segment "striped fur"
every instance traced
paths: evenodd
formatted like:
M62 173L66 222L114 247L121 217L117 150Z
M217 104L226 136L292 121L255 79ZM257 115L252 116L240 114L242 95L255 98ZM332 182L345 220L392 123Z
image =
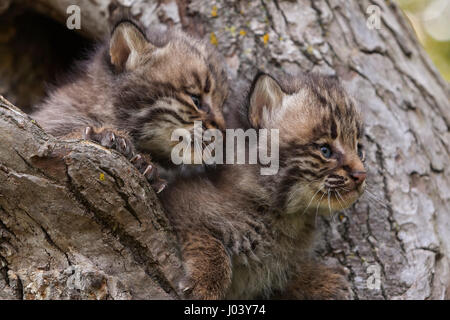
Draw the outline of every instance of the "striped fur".
M362 161L358 156L357 146L362 135L362 122L357 108L336 79L315 75L276 80L266 75L261 75L256 78L247 101L235 115L242 114L241 118L229 122L236 124L236 128L266 128L279 129L280 143L280 169L277 175L261 177L259 165L228 165L221 167L214 179L198 176L192 180L180 179L162 192L162 202L179 238L186 276L180 283L180 288L189 298L204 299L230 298L235 299L269 298L273 297L313 299L346 299L350 296L346 277L338 271L315 262L311 256L316 214L327 214L351 205L365 188L351 181L348 170L363 170ZM335 153L328 159L321 153L320 146L325 143L329 144ZM327 187L336 191L344 186L351 191L340 193L344 200L338 200L334 191L328 199Z
M272 127L283 125L280 131L280 170L278 175L272 177L272 182L277 190L277 204L289 213L295 213L301 210L324 212L334 211L346 208L354 202L364 190L365 184L357 185L351 177L350 172L365 172L363 163L364 153L361 142L363 131L362 119L353 99L347 95L337 79L333 77L323 77L313 74L301 79L281 79L280 86L296 93L284 95L282 109L277 111L277 115L271 118L267 124ZM332 156L328 159L321 154L320 149L322 145L331 146ZM309 208L304 208L305 202L310 204Z
M172 148L175 143L170 140L173 130L183 128L193 131L194 120L202 121L205 127L223 129L224 125L222 106L228 93L226 73L215 51L207 42L192 37L178 30L171 30L164 33L149 33L145 35L135 22L123 20L114 29L111 40L100 46L91 59L79 66L79 74L73 82L54 91L44 103L36 107L37 111L32 115L44 129L56 136L64 136L74 131L81 132L86 126L115 128L127 132L139 152L151 154L153 160L163 167L172 168L170 157ZM198 96L200 103L197 107L191 95Z

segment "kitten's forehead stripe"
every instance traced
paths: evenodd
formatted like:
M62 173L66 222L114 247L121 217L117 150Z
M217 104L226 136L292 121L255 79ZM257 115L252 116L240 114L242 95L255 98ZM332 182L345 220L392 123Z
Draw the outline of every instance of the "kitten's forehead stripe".
M223 78L223 75L225 74L221 73L219 74L218 70L217 70L216 66L211 63L208 63L208 68L209 72L213 75L214 79L218 79Z
M321 123L312 128L311 133L312 133L311 140L312 141L317 141L321 139L321 138L328 137L329 135L329 126L328 124L324 119Z
M331 125L330 132L331 130L330 134L332 139L336 139L338 135L337 131L337 127L336 122L334 118L332 118L331 121Z
M192 71L192 73L191 73L195 81L196 87L200 89L202 88L202 81L200 76L198 72L196 71Z
M205 93L209 93L211 89L211 82L209 74L206 77L204 89Z

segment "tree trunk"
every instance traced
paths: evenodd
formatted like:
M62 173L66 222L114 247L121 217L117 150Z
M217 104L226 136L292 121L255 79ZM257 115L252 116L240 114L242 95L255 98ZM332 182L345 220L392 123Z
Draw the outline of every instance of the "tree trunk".
M147 299L152 298L165 299L178 297L167 275L180 274L174 236L154 193L145 179L129 162L117 153L86 141L77 143L59 141L48 135L31 119L0 96L0 134L2 145L0 152L0 298L50 299L75 298Z
M156 1L72 0L68 1L39 0L23 3L63 23L67 20L67 5L78 4L81 9L81 33L88 38L98 38L106 34L111 8L126 6L147 27L175 25L210 40L225 57L234 90L245 91L257 68L273 73L282 69L291 73L312 71L338 75L344 85L359 103L365 117L368 178L368 192L355 206L338 215L338 219L323 219L319 222L324 228L324 239L317 250L326 263L339 264L347 268L355 299L441 299L446 297L450 276L450 181L449 177L450 119L449 86L440 76L419 44L410 25L394 2L378 0L285 0L237 1L166 0ZM0 156L0 298L177 298L172 288L180 266L174 246L174 237L153 193L139 175L122 157L89 143L71 143L55 140L11 106L2 106L1 111L0 137L2 142ZM381 10L381 25L373 30L367 26L369 5L377 5Z

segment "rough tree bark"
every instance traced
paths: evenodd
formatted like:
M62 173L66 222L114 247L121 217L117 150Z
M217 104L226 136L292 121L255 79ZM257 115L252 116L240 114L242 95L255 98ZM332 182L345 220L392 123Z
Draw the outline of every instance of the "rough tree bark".
M0 96L0 134L2 145L0 152L0 299L22 298L27 299L91 298L100 299L147 299L152 298L165 299L177 297L172 285L166 274L180 275L174 236L154 193L143 176L119 154L86 141L78 143L58 141L44 132L32 119L10 104Z
M366 195L352 208L339 215L337 221L323 219L320 223L324 228L324 240L317 251L327 263L338 263L348 268L355 299L441 299L446 296L450 275L450 199L449 158L450 90L420 46L410 25L394 3L380 0L285 0L236 1L166 0L156 1L134 0L69 0L39 0L23 3L65 24L67 5L78 4L81 9L82 35L97 39L106 33L110 8L117 6L127 7L147 27L175 25L209 39L225 57L231 79L237 91L246 88L257 67L273 73L282 69L289 72L312 71L338 75L360 104L366 120L366 142L369 192L375 195ZM0 110L0 135L2 142L0 159L0 298L50 298L83 297L138 298L177 297L171 287L175 279L164 277L180 267L173 244L174 238L153 193L134 169L116 154L87 143L72 143L57 141L43 132L33 123L4 102ZM372 30L367 27L367 9L371 4L381 8L381 27ZM378 290L366 284L378 267L382 284Z

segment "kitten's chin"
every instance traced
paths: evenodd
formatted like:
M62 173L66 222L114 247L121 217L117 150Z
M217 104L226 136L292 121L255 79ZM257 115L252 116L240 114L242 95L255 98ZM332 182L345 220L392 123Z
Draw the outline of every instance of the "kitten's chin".
M288 214L298 213L303 214L323 215L328 216L337 211L341 211L347 209L356 202L364 190L364 188L359 188L359 189L346 192L345 193L341 191L338 193L334 191L324 192L313 193L315 195L311 201L311 196L299 197L293 201L288 202L287 211Z
M336 210L338 211L341 210L346 209L352 205L357 201L361 194L358 190L351 190L351 191L344 193L341 192L336 198L337 206Z
M353 205L359 198L364 190L364 188L359 188L357 189L351 190L344 193L342 191L338 193L333 191L330 192L330 201L328 201L328 197L324 198L321 202L320 207L324 208L323 213L329 214L330 210L330 206L332 212L341 211L346 209Z

